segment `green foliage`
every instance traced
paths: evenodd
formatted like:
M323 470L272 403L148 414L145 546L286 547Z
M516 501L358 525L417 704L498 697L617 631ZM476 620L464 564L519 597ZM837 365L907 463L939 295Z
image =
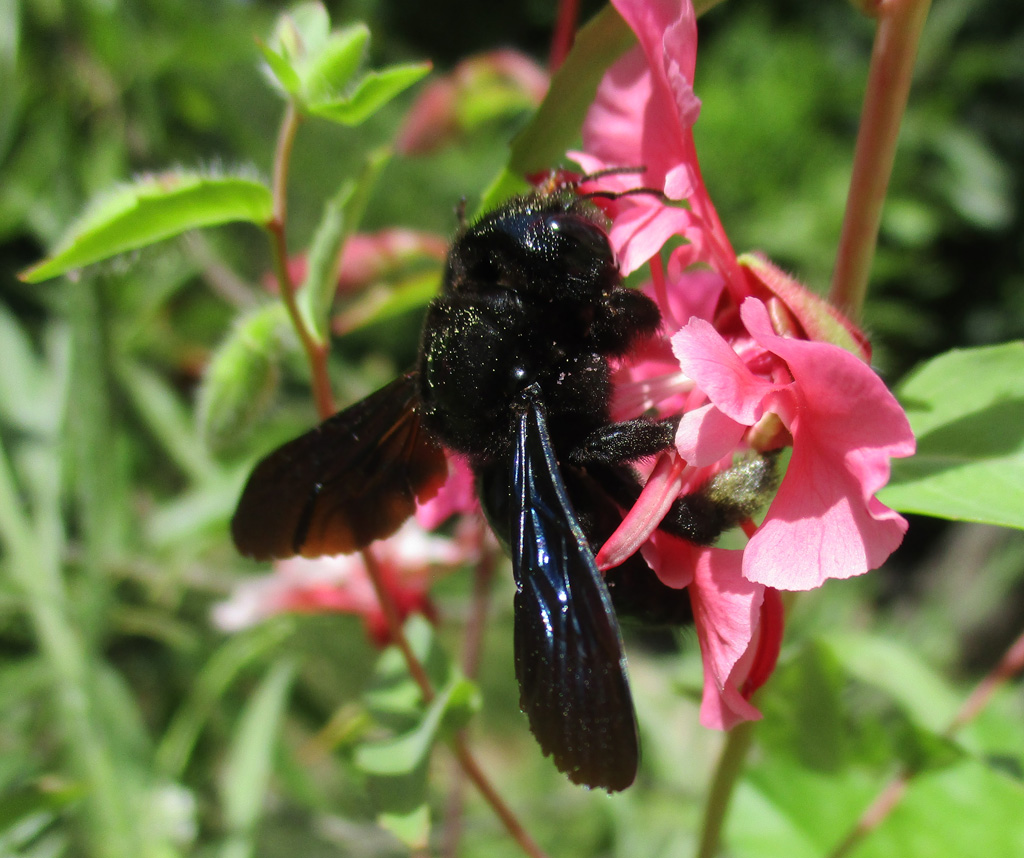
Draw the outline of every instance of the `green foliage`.
M279 367L284 344L289 334L287 317L281 304L276 302L240 317L229 335L220 345L211 359L200 393L197 412L200 431L205 443L212 451L223 452L235 448L271 404L279 382Z
M346 180L334 196L326 201L323 214L311 243L307 263L307 273L301 285L300 302L312 333L319 343L329 342L328 321L336 293L342 251L346 240L353 233L360 222L376 182L390 158L390 151L379 150L371 154L357 181Z
M295 668L290 659L280 659L272 667L241 714L236 733L228 754L220 787L228 836L221 851L222 858L245 858L254 852L255 827L261 813L272 767L274 749L281 725Z
M437 586L438 629L413 618L405 628L435 692L429 703L394 647L376 655L356 620L330 615L279 620L228 636L210 625L211 608L256 568L230 551L226 525L251 459L311 425L307 367L267 271L305 256L296 307L315 344L330 345L329 380L349 400L367 393L410 361L418 313L438 288L438 261L405 271L395 284L338 297L340 253L356 231L398 225L450 234L456 200L479 193L488 203L523 187L519 173L563 164L600 74L632 41L615 12L602 10L583 31L539 111L521 127L493 88L467 94L465 136L442 151L416 158L391 154L412 85L429 71L413 57L441 55L374 4L302 5L279 17L261 4L0 0L0 404L0 854L164 856L439 852L446 809L455 805L450 745L463 729L478 761L528 829L552 855L691 855L720 738L696 725L700 659L695 640L627 638L645 749L639 784L613 797L574 789L539 752L519 711L511 651L511 583L500 574L477 679L468 680L454 664L463 619L474 609L468 573ZM883 502L909 512L980 525L912 523L907 546L887 571L804 597L791 612L781 667L756 702L764 714L724 832L728 855L822 856L833 850L894 775L911 773L904 800L850 855L980 856L1024 854L1024 720L1019 687L1003 691L965 731L948 731L960 705L1019 629L1020 534L990 526L1024 527L1021 228L1021 22L993 0L933 6L883 225L876 281L865 315L880 364L896 385L918 437L918 456L896 463ZM704 102L696 137L707 182L737 249L758 248L823 288L834 258L871 30L844 5L803 2L778 8L732 0L702 19L696 90ZM519 855L488 808L467 793L461 855ZM300 116L284 205L270 182L282 98ZM288 259L276 258L265 228L279 211L287 214ZM477 3L470 13L485 33L494 10Z
M367 778L367 788L381 825L411 848L425 848L430 828L429 817L427 767L433 747L440 738L463 728L480 706L479 695L474 685L459 674L440 647L429 624L415 616L406 625L407 638L418 659L425 667L436 693L429 703L424 702L422 688L409 676L404 659L395 646L384 652L378 664L374 683L365 696L369 709L383 725L392 727L394 734L386 738L365 742L355 747L354 764Z
M240 177L214 176L174 172L144 178L97 199L60 241L50 258L22 272L22 278L28 282L37 282L127 251L137 249L195 228L237 221L265 224L271 218L273 201L268 187L254 180Z
M1024 394L1024 341L995 346L953 351L937 357L912 373L896 391L908 414L918 442L917 454L911 459L894 463L893 480L880 496L886 503L903 510L954 519L1024 528Z
M970 735L954 745L945 734L962 696L906 647L884 638L844 635L807 642L783 664L761 702L766 719L758 734L761 754L737 794L729 822L728 843L738 856L787 853L796 856L830 854L879 793L881 784L902 773L913 772L905 797L893 813L850 854L858 856L928 856L947 852L981 858L992 850L1019 849L1024 837L1024 822L1009 809L1024 798L1024 781L995 764L998 750ZM879 695L849 693L862 682L883 690ZM994 718L1010 726L1015 716L1007 712ZM892 768L894 754L903 761L903 770Z
M431 68L429 63L404 64L358 74L370 34L366 26L360 23L331 32L327 11L319 2L302 4L281 18L269 45L260 43L259 47L276 81L288 96L296 101L302 111L344 125L359 125L398 94L425 76Z

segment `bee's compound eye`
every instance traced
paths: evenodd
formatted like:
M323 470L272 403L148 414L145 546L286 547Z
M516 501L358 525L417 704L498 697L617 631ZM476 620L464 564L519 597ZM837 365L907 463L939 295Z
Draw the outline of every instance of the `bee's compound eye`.
M570 267L573 271L588 272L599 266L612 263L613 255L606 234L598 225L579 215L560 213L549 215L545 221L546 228L551 235L557 238L554 244L557 249L559 261Z

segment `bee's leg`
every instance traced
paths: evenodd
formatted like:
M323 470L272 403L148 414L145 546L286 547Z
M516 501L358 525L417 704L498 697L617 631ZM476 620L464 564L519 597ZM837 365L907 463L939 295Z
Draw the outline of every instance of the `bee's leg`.
M688 593L683 589L672 588L662 583L639 554L634 554L617 567L603 571L603 575L618 618L636 620L647 626L680 626L692 622L693 617ZM622 516L616 501L605 487L605 481L597 478L606 469L620 471L621 479L632 486L626 490L637 494L640 488L625 467L598 466L599 474L569 466L563 469L563 476L579 522L594 551L610 537L621 522Z
M710 545L726 530L736 526L751 516L767 502L778 485L777 455L772 453L745 456L730 468L718 473L695 491L677 498L673 503L659 526L665 531L698 544ZM628 466L592 460L586 469L620 507L629 508L638 499L642 485Z
M680 497L673 504L659 526L664 530L699 544L710 545L725 531L748 519L769 501L779 482L776 452L749 454L738 460L731 467L719 472L694 492Z
M609 424L591 432L568 453L567 460L573 464L583 466L597 464L614 465L649 457L669 448L673 444L678 420L674 419L655 421L642 418Z

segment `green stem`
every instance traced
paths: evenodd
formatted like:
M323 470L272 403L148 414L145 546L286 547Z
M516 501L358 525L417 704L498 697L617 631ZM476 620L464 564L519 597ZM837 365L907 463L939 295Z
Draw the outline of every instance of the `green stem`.
M719 852L722 830L733 790L743 769L746 758L751 745L756 721L743 721L730 730L718 761L706 803L697 858L714 858Z
M878 20L856 147L850 188L829 300L856 321L863 306L876 247L882 209L892 171L901 121L906 107L919 40L931 0L877 0L874 10Z

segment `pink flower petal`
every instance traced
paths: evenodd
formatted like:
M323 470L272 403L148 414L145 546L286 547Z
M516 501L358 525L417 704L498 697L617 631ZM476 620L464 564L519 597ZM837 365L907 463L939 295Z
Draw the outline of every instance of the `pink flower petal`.
M672 337L672 346L683 370L722 412L737 422L749 425L755 424L763 412L762 402L777 386L753 374L730 346L708 321L695 318Z
M685 463L671 455L660 455L638 498L614 532L601 548L595 558L598 568L604 570L615 567L637 551L659 525L672 503L681 491L686 471Z
M904 412L878 376L856 356L835 345L780 337L772 331L766 308L760 301L748 299L740 310L745 325L759 343L785 360L794 380L778 401L789 400L789 408L778 408L793 437L793 454L785 477L763 523L745 551L744 573L749 579L781 589L806 590L820 585L826 578L846 578L863 573L881 564L900 543L907 526L904 519L872 497L888 480L891 457L912 455L915 442Z
M749 703L742 690L754 664L759 667L758 679L763 682L765 666L773 663L780 635L775 633L780 627L778 622L769 630L767 652L759 652L761 611L765 589L743 578L741 571L741 552L698 546L659 532L645 548L644 556L664 583L670 586L688 585L704 669L705 681L701 712L701 723L713 729L728 729L739 721L761 718L759 711Z
M670 282L667 298L669 305L668 312L663 308L663 315L679 320L677 327L682 327L692 316L709 320L713 318L724 289L724 281L718 272L700 268L686 270L678 253L688 247L676 248L670 257L668 267L668 278Z
M740 688L742 694L747 701L768 679L774 671L780 651L784 630L784 607L778 590L769 587L764 589L764 596L761 607L755 656L750 665L746 678Z
M786 590L803 590L815 588L829 578L848 578L878 567L901 542L907 526L904 519L875 500L864 503L859 477L833 458L827 448L807 442L797 431L794 437L794 452L782 484L762 524L751 539L744 552L744 574L749 580Z
M632 197L632 203L624 206L622 214L616 217L608 234L609 240L619 259L620 272L626 276L639 268L659 252L668 239L688 231L694 222L693 214L686 209L667 206L653 197Z
M599 159L607 166L649 166L642 161L640 131L643 126L644 112L651 102L653 84L644 55L638 47L624 55L610 67L603 78L582 126L582 138L585 152ZM580 163L586 170L593 171L592 165Z
M478 509L478 501L475 489L475 481L468 464L460 457L452 455L448 458L449 474L447 479L435 495L425 502L416 506L415 519L419 526L427 531L435 529L453 515L473 513Z
M702 467L714 464L734 452L742 439L747 427L725 415L716 407L710 403L699 408L691 410L684 414L678 427L675 440L675 446L681 457L694 467Z

